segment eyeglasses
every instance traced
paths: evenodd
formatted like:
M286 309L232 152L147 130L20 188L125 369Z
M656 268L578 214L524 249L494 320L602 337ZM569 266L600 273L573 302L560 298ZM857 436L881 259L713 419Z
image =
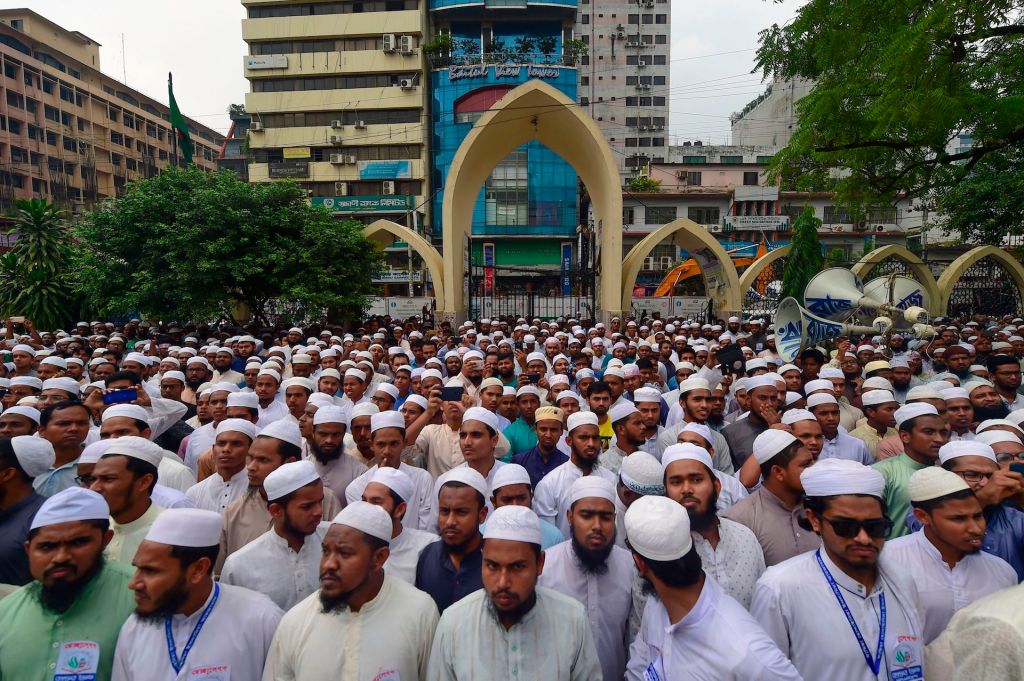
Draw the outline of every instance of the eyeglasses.
M74 479L76 483L81 487L88 487L97 479L93 476L76 476Z
M974 483L985 481L992 477L992 472L968 471L958 471L956 472L965 482Z
M1020 452L1022 453L1014 454L1006 453L996 454L996 459L997 463L1002 464L1010 463L1016 461L1024 461L1024 452Z
M823 516L818 517L829 523L837 536L844 538L856 538L863 529L870 538L878 539L885 538L893 527L893 523L889 518L874 519L863 521L848 519L839 519L833 520Z

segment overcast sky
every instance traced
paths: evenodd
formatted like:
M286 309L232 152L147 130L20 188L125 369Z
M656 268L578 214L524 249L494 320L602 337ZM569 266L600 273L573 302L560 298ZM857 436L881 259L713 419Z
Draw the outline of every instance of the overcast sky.
M224 133L228 128L227 106L243 102L248 85L242 74L245 45L241 39L242 4L234 0L175 0L169 3L133 0L22 0L18 2L0 2L3 7L28 7L70 30L81 31L101 44L101 70L162 102L167 102L166 83L167 71L173 71L177 101L185 114ZM674 142L699 139L712 143L726 143L729 138L728 117L764 90L759 74L751 74L758 31L774 22L786 22L801 3L797 0L786 0L778 5L770 0L716 0L701 3L673 0L672 12L671 134Z

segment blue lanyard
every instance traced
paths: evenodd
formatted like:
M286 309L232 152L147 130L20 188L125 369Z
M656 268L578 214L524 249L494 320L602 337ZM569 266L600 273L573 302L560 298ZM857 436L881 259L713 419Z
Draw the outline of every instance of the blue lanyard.
M886 606L884 593L879 594L880 616L880 630L877 648L874 659L873 659L865 641L853 616L835 580L821 558L819 549L815 554L819 566L834 594L855 636L868 667L877 678L884 653L886 626Z
M201 630L216 604L219 597L219 584L215 583L212 599L205 609L190 635L179 661L171 626L172 614L165 615L165 631L170 663L177 675L184 666L187 658Z

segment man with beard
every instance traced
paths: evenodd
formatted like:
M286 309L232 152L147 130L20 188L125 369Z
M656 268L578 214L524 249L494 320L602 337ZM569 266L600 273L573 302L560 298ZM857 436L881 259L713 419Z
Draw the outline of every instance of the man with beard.
M220 579L220 583L242 586L270 597L285 612L317 589L322 535L317 529L322 517L324 486L311 461L298 461L283 465L268 475L264 483L273 524L271 530L248 544L227 558Z
M33 519L24 549L34 581L0 601L0 667L5 678L24 680L50 679L63 674L74 674L77 670L68 664L72 659L84 661L97 681L110 681L116 641L123 624L131 613L133 605L129 588L131 569L126 565L104 562L102 552L112 535L109 529L109 507L99 494L76 486L57 493L45 501Z
M615 435L615 443L599 456L599 460L602 466L617 475L623 460L640 449L646 442L645 434L646 430L643 417L633 402L623 401L612 406L609 411L609 415Z
M682 420L675 424L664 428L658 438L656 456L660 458L666 448L677 443L680 432L690 423L706 424L710 414L712 393L709 382L699 377L692 377L680 383L678 402L682 410ZM711 433L715 468L728 475L732 475L735 470L729 444L722 433L711 429Z
M331 521L323 541L323 553L320 563L320 589L289 611L281 621L271 647L262 677L266 681L301 681L336 678L396 680L425 678L431 643L438 618L437 609L429 597L403 581L387 574L384 568L389 555L392 520L382 508L362 501L355 501Z
M1024 407L1024 396L1017 393L1021 385L1021 368L1018 360L1009 355L994 355L989 358L987 363L991 379L997 392L1010 412Z
M981 551L986 525L982 507L969 485L959 476L940 467L932 467L915 472L907 483L914 515L923 525L923 530L890 542L886 550L886 558L912 576L920 600L924 622L924 643L928 644L941 633L957 610L988 594L1017 584L1016 572L1005 560Z
M238 385L244 381L244 376L238 371L231 369L235 359L233 349L221 347L217 352L213 362L215 372L212 380L216 382L226 382Z
M949 439L949 426L932 405L924 403L913 403L898 409L895 416L904 450L902 454L876 463L873 468L881 473L885 481L884 498L887 516L892 523L892 528L887 538L892 539L908 534L905 518L911 505L907 486L910 478L917 470L934 466L939 457L939 450Z
M538 584L580 601L586 611L605 679L619 679L624 675L626 660L626 632L631 612L633 567L629 552L615 545L616 533L616 515L615 490L613 484L602 478L590 476L577 479L572 485L568 515L571 539L546 550L544 570Z
M953 374L960 380L961 384L965 383L970 377L971 356L967 348L960 345L953 345L946 348L942 356L942 360L946 366L946 370Z
M408 511L408 500L414 499L415 491L412 479L396 467L375 468L372 476L361 492L361 500L383 508L392 520L392 528L389 547L390 553L384 567L386 573L409 584L414 584L419 558L425 548L439 539L435 533L403 526L404 517Z
M334 406L325 406L317 409L313 417L312 433L313 437L310 443L310 452L313 458L316 470L325 484L344 505L346 488L368 469L362 462L353 457L344 454L344 437L349 416L347 410Z
M483 588L461 600L442 614L432 648L427 678L433 681L468 681L493 677L497 671L513 670L515 678L583 681L602 678L602 671L584 609L576 600L536 585L544 567L539 518L528 508L511 505L497 509L487 525L483 551Z
M135 593L136 611L124 625L115 648L113 681L155 681L161 679L204 679L217 678L260 679L272 638L283 613L267 596L240 587L214 582L213 573L223 521L221 514L200 509L169 509L154 523L133 560L136 571L129 586Z
M683 506L689 516L691 535L706 572L713 577L722 589L745 607L749 607L757 580L765 570L764 556L756 536L746 527L737 522L718 517L716 506L721 484L715 476L708 453L696 445L684 443L667 448L662 458L666 496Z
M90 488L103 496L110 510L113 537L105 549L104 554L108 559L128 564L154 522L164 510L153 502L151 497L158 479L158 465L162 456L160 451L141 446L145 441L139 438L129 436L115 439L97 462L93 471L94 480Z
M967 391L973 407L975 421L979 423L992 419L1005 419L1010 411L1006 404L992 383L984 379L976 378L963 384L963 388Z
M479 402L479 387L483 379L483 354L476 350L472 350L463 355L463 363L460 372L445 385L462 387L474 405Z
M18 436L11 439L0 438L0 583L19 586L26 584L32 579L24 546L34 516L46 499L35 492L32 486L32 479L52 467L55 456L52 446L40 437Z
M725 425L725 412L728 395L728 390L723 384L719 384L712 390L711 405L706 423L714 432L720 432Z
M497 376L504 387L515 387L517 382L515 371L515 359L511 352L503 352L499 351L499 355L496 366L497 370Z
M371 465L375 460L375 454L373 450L371 423L372 416L381 412L374 403L366 402L352 407L349 418L349 428L355 448L346 447L343 452L366 466Z
M188 403L196 403L198 394L202 385L211 381L213 374L213 369L204 357L192 357L186 362L185 371L185 388L182 393L182 401Z
M247 453L257 433L256 425L247 420L238 418L228 418L217 425L212 449L215 462L215 472L189 488L185 493L196 507L221 513L234 501L242 497L248 487L248 478L245 466Z
M632 556L646 593L658 594L649 600L640 629L630 649L627 676L631 680L676 678L673 673L687 674L693 677L734 681L753 679L777 681L795 681L802 678L753 617L702 569L702 561L694 545L688 514L666 497L648 496L636 501L626 513L625 527Z

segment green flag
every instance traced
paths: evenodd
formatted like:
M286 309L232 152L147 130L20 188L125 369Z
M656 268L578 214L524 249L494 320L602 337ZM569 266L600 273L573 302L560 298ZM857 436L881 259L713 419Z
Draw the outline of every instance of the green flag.
M171 74L169 72L168 87L169 97L170 119L171 126L177 136L177 146L187 165L192 163L193 151L194 149L186 121L179 109L174 96Z

